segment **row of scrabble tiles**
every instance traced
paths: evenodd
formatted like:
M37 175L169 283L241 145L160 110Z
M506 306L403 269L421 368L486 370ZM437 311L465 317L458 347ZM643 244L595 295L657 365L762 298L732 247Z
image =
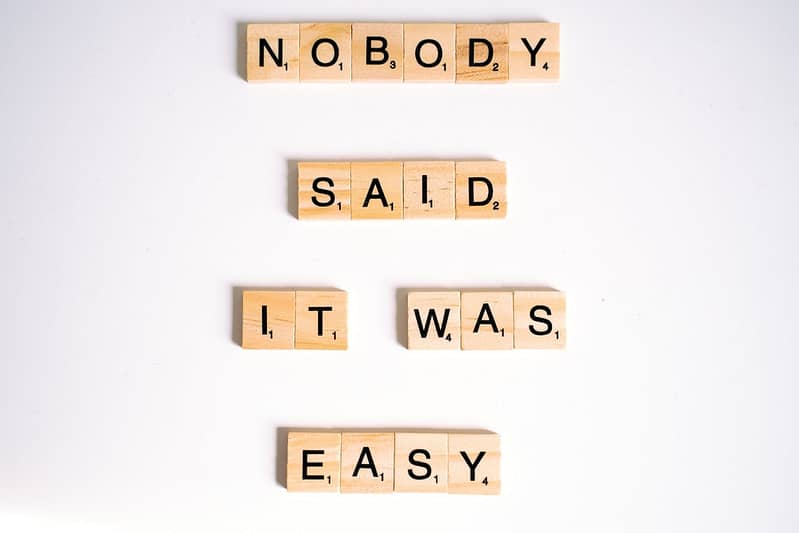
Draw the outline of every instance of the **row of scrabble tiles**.
M486 432L455 433L419 432L289 432L287 447L287 490L294 492L325 492L366 493L407 492L496 495L501 491L500 466L500 439L498 434Z
M507 349L561 349L566 345L566 298L563 292L549 290L519 290L515 291L409 291L407 300L408 349L428 349L502 350ZM247 290L242 293L242 347L249 349L316 349L347 350L347 293L339 290L319 291L295 290Z
M339 290L248 290L242 292L242 347L250 349L288 349L347 350L347 293Z
M391 23L294 23L290 24L249 24L247 28L247 81L254 82L438 82L494 83L557 80L560 74L559 23L462 24L442 23L413 24Z
M504 218L507 212L506 165L501 161L363 161L341 162L298 162L298 215L300 219L336 219L469 218Z
M499 350L508 349L563 349L566 344L566 293L552 290L517 290L513 291L413 291L408 293L407 303L408 319L408 349L427 349Z

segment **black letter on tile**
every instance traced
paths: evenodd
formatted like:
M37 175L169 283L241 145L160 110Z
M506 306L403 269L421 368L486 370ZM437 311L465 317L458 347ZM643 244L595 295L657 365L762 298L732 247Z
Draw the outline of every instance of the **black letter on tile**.
M488 65L493 60L493 45L489 40L481 38L469 38L469 67L482 67ZM486 46L488 52L487 57L484 61L478 62L475 61L475 44L479 44L478 43Z
M264 51L267 51L277 66L283 66L283 38L278 38L278 53L276 55L266 39L262 37L259 41L259 66L264 67L265 56Z
M488 204L493 199L493 186L490 180L484 177L468 177L468 206L483 206ZM475 195L474 184L477 182L481 182L486 185L487 195L484 200L475 201Z
M338 61L339 53L339 49L336 42L329 38L321 38L314 42L313 46L311 51L312 59L316 65L323 67L328 67L334 65ZM333 49L333 56L330 61L326 62L320 61L317 54L318 48L322 43L326 43L331 45Z
M324 479L324 475L320 474L312 475L308 474L308 467L322 467L324 463L320 462L308 462L308 456L313 454L314 455L320 455L324 454L324 450L302 450L302 480L320 480Z
M325 306L321 307L309 307L308 310L317 312L317 335L322 337L323 333L323 313L327 311L332 311L334 307L330 306Z

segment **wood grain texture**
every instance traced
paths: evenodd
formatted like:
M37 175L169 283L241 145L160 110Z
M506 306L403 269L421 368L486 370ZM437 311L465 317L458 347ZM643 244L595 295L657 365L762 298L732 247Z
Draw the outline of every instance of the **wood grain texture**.
M440 218L455 219L455 163L451 161L406 161L403 166L404 194L404 218Z
M460 349L460 291L438 291L432 292L420 291L408 292L407 302L408 318L408 348L412 350L426 349L437 350L446 349L455 350Z
M404 82L454 83L456 72L456 25L441 23L404 24Z
M352 219L401 219L403 215L403 163L399 161L386 161L382 162L351 162L351 173Z
M566 347L567 334L566 329L566 297L564 292L541 290L539 291L514 291L514 347L518 349L562 349Z
M560 77L560 25L556 23L510 23L509 28L509 47L510 61L509 80L513 82L536 81L557 81Z
M288 291L242 291L242 347L248 349L293 349L295 332L295 293L292 289Z
M456 179L456 217L460 219L473 218L505 218L507 211L507 179L505 163L500 161L459 161L455 163Z
M457 64L456 83L504 83L508 81L508 24L458 24L456 28L456 60ZM470 61L470 50L473 51L473 62Z
M448 465L448 492L452 494L470 494L497 495L501 493L500 453L500 436L494 433L450 433L448 437L449 460Z
M251 82L299 82L299 24L247 24L246 64L247 80Z
M396 432L395 437L395 492L447 492L448 466L448 435L444 433L410 433Z
M324 350L346 350L348 342L347 319L347 293L343 291L331 290L329 291L296 291L295 303L296 313L295 325L296 329L295 349Z
M306 23L300 25L300 82L351 82L351 24L339 23Z
M394 492L394 433L351 433L343 432L341 439L341 493L383 493Z
M461 345L463 350L505 350L512 349L514 345L513 341L514 319L513 293L509 291L461 291Z
M353 23L352 28L352 82L403 82L403 24L397 23ZM369 54L368 47L373 49Z
M351 168L349 162L298 162L298 219L351 219L351 196L350 192L351 180Z
M340 481L340 468L341 434L332 432L289 432L287 446L287 491L292 492L338 492ZM306 452L305 458L302 452Z

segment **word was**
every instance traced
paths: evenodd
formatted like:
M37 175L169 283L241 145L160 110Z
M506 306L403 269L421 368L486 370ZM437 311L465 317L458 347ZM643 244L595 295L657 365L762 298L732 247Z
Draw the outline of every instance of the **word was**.
M565 294L559 291L543 290L519 290L515 291L410 291L407 299L408 321L408 348L412 350L453 349L478 350L529 349L562 349L566 346Z
M500 435L488 432L451 433L423 432L289 432L287 447L287 490L291 492L324 492L365 493L407 492L496 495L500 493Z
M248 349L299 349L322 350L347 350L347 292L335 290L326 291L295 290L247 290L242 293L242 347Z
M298 162L298 214L300 219L333 219L474 218L505 218L507 209L506 188L506 164L500 161L355 161L351 162Z
M247 24L247 80L251 82L395 82L494 83L558 80L560 74L559 23L462 24L440 23L405 24L399 23L322 23Z

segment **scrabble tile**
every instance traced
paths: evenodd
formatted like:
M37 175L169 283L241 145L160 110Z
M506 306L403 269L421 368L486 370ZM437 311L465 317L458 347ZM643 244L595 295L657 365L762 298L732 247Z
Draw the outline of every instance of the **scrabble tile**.
M339 492L340 472L341 433L289 432L287 447L287 490L291 492Z
M456 83L503 83L508 81L508 24L458 24L456 30L456 60L457 64Z
M514 291L514 347L520 349L534 348L545 349L561 349L566 347L566 300L565 293L557 291Z
M350 162L299 162L298 167L298 214L300 219L350 219L351 215L350 194Z
M558 80L560 75L559 23L510 23L509 28L509 38L510 60L509 79L514 82L523 81Z
M513 331L514 327L513 312L513 292L506 292L461 291L461 345L464 350L501 350L513 348Z
M407 305L408 311L408 348L412 350L419 349L460 349L460 291L449 291L431 292L420 291L409 292Z
M396 492L447 492L448 482L448 437L446 433L399 433L395 433L395 477L394 484Z
M351 24L333 23L300 24L300 82L351 82Z
M394 433L342 433L341 442L341 493L381 493L394 492Z
M402 192L403 182L403 164L399 161L390 161L386 162L351 162L351 173L352 219L402 219L403 196Z
M507 211L506 184L506 170L505 163L500 161L458 161L455 166L456 174L456 217L460 219L465 218L505 218Z
M404 192L404 218L455 218L455 163L451 161L413 161L404 163L403 168Z
M500 466L500 436L493 433L450 433L448 437L449 445L448 492L452 494L476 494L495 495L499 494L501 489Z
M295 321L295 291L242 291L242 347L250 349L294 349Z
M456 70L455 24L404 24L404 82L435 82L454 83Z
M295 82L299 81L299 24L247 24L247 45L246 68L248 81Z
M403 82L403 25L398 23L354 23L352 27L352 82Z
M295 349L335 350L347 350L347 292L334 291L297 291L295 299L296 315L295 323L296 331Z

